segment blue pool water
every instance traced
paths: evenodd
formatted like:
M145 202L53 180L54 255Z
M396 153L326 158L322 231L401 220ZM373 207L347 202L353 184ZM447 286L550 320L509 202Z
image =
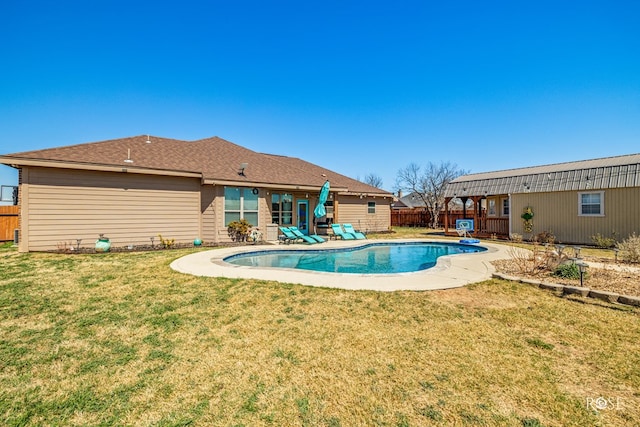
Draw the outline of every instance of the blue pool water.
M224 261L237 265L260 267L293 268L325 272L371 274L381 274L410 272L428 269L434 266L440 256L487 251L484 247L472 245L452 243L431 243L412 242L410 243L374 243L352 248L305 250L278 250L254 252L239 254L225 258Z

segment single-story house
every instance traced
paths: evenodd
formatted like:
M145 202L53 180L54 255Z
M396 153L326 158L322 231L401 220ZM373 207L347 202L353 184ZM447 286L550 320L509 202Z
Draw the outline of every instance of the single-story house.
M473 234L480 237L495 236L499 238L508 238L515 233L528 240L546 232L553 234L559 243L576 244L593 244L592 236L599 234L604 237L615 236L620 242L634 233L640 234L640 153L620 156L465 175L454 179L447 187L445 195L446 207L453 199L460 199L465 205L465 219L473 219ZM448 218L448 208L445 212L445 234L456 235L455 223Z
M19 203L20 207L19 250L24 252L54 250L81 242L81 247L91 247L101 234L110 239L112 246L150 245L152 237L158 245L160 235L177 243L187 243L200 239L206 242L221 243L230 241L227 224L242 217L259 230L266 239L277 239L278 225L295 225L305 233L325 231L330 222L352 223L354 227L365 232L385 231L390 228L390 206L393 194L358 181L298 158L256 152L217 137L192 142L143 135L133 137L4 155L0 156L0 163L19 169ZM314 209L318 203L320 189L328 179L331 191L326 206L327 214L321 218L314 218Z

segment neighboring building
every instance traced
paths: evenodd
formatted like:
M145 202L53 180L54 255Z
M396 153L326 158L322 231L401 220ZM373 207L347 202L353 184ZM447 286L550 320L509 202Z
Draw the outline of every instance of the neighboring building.
M465 211L465 218L474 220L475 235L507 238L513 233L521 234L526 240L544 232L549 232L556 236L556 242L575 244L593 244L592 236L599 234L605 237L616 236L621 241L633 233L640 234L640 154L621 156L467 175L455 179L448 186L446 192L447 203L454 199L459 199L472 206ZM455 234L455 223L445 219L445 234ZM528 221L522 216L529 207L533 217Z
M391 226L410 227L427 227L430 221L430 216L423 201L417 193L411 193L403 197L401 190L391 205Z
M392 205L392 209L426 209L426 206L422 199L418 193L413 192L406 195L401 195L401 193L397 196L397 200Z
M390 206L393 194L297 158L259 153L216 137L191 142L147 136L127 138L4 155L0 157L0 163L19 169L20 251L54 250L65 244L76 245L77 239L82 239L82 246L89 246L102 234L109 238L114 246L148 245L152 236L157 244L159 234L178 243L193 242L195 238L217 243L231 241L226 228L229 222L243 218L261 230L265 236L277 229L269 224L295 225L304 232L325 230L329 222L351 223L364 232L385 231L390 228ZM327 179L331 188L326 217L315 219L313 215L320 189Z

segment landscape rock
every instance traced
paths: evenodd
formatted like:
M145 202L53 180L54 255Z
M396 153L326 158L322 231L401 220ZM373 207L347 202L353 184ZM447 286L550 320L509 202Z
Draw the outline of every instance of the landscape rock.
M590 290L588 296L594 298L609 302L614 303L618 301L620 295L616 293L607 291L595 290Z
M620 295L617 302L622 304L640 307L640 297L628 296Z
M588 288L575 286L566 286L565 284L564 289L564 294L576 294L585 297L589 296L589 292L592 291Z

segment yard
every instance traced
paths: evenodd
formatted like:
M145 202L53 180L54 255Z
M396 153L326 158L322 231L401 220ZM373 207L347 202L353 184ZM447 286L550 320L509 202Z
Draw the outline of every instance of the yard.
M448 291L383 293L314 288L265 281L200 278L172 272L168 263L192 250L70 255L45 253L20 254L10 248L0 249L0 421L3 425L298 426L418 426L422 425L545 426L589 425L620 426L640 425L640 353L636 350L640 329L640 309L577 297L556 297L552 293L513 282L496 280Z

